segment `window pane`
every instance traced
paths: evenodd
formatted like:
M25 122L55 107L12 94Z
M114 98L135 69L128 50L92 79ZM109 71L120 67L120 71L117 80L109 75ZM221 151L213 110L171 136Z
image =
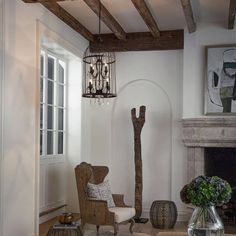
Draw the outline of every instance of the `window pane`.
M40 62L40 75L43 76L44 74L44 57L45 56L41 55Z
M58 135L58 154L63 154L63 132L59 132Z
M44 105L40 104L40 129L43 129L43 106Z
M64 110L62 109L58 109L58 130L63 130L64 126Z
M43 131L40 131L40 155L42 155L43 145Z
M54 66L55 68L54 64L54 60L55 62L54 58L50 57L48 57L48 78L53 80L54 78L54 73L55 69Z
M40 78L40 101L43 102L43 90L44 90L43 86L44 82L43 78Z
M62 107L64 107L64 86L60 85L57 86L59 86L58 91L58 102L59 104L58 105Z
M53 131L47 131L47 154L53 154Z
M41 50L40 57L40 155L46 155L63 154L64 150L65 128L65 114L66 110L65 105L66 77L67 64L64 61L49 53L45 50Z
M47 122L47 128L49 129L53 129L53 107L52 106L48 106Z
M64 83L64 71L65 63L61 61L59 61L59 77L58 81L61 83Z
M53 104L54 92L54 83L53 82L48 80L48 104Z

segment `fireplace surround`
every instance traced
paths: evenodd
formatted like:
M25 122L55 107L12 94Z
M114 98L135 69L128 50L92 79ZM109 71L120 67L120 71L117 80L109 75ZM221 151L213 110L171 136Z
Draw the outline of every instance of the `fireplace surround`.
M236 157L236 118L231 117L223 118L203 117L205 118L191 118L182 120L183 132L183 140L184 144L187 148L188 168L188 183L194 178L200 175L214 175L214 170L209 170L210 166L214 162L213 158L220 160L220 162L225 155L225 161L232 161L232 166L236 161L231 159ZM224 221L224 223L229 223L229 225L235 225L236 220L236 216L229 221ZM223 170L217 170L215 174L220 176L220 171L224 171L227 165L222 165ZM205 155L208 155L207 160L205 160ZM236 203L236 198L231 200ZM230 183L234 185L234 180ZM236 167L234 164L235 168L236 173ZM236 208L234 210L236 213ZM230 158L226 158L230 156ZM216 158L214 157L219 156Z
M188 168L188 181L190 181L194 178L200 175L204 175L204 151L206 147L229 148L236 148L236 118L228 117L230 118L215 118L211 117L207 118L190 118L182 120L183 132L183 140L184 144L187 148Z

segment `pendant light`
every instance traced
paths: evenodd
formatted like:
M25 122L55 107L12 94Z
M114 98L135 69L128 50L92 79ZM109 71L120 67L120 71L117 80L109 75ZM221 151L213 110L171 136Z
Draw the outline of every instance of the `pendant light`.
M109 98L116 97L116 88L115 65L115 61L116 61L114 52L91 52L89 46L85 52L83 58L84 73L83 76L83 87L82 96L86 98L93 98L97 99L100 103L100 98ZM99 0L99 31L98 40L102 45L101 32L101 3Z

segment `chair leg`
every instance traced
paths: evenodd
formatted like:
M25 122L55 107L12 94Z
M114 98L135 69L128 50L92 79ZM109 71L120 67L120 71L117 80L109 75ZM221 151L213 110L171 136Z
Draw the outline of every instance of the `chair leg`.
M99 227L101 226L97 225L96 224L97 234L99 231Z
M81 223L80 228L84 234L85 228L85 223L81 218Z
M134 219L131 219L129 220L130 224L129 230L132 235L133 232L133 227L135 223Z
M114 228L114 235L116 236L118 234L119 228L118 224L116 223L115 222L113 226Z

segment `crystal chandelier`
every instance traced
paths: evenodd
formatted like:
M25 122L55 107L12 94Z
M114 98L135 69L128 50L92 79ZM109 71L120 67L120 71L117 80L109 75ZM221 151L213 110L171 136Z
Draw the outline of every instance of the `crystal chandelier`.
M84 69L83 82L83 89L82 96L88 98L96 98L100 101L101 98L109 98L116 97L116 88L115 65L115 52L91 52L89 46L85 52L83 58ZM101 4L99 0L99 34L98 39L101 44L102 40L100 36L101 30Z

